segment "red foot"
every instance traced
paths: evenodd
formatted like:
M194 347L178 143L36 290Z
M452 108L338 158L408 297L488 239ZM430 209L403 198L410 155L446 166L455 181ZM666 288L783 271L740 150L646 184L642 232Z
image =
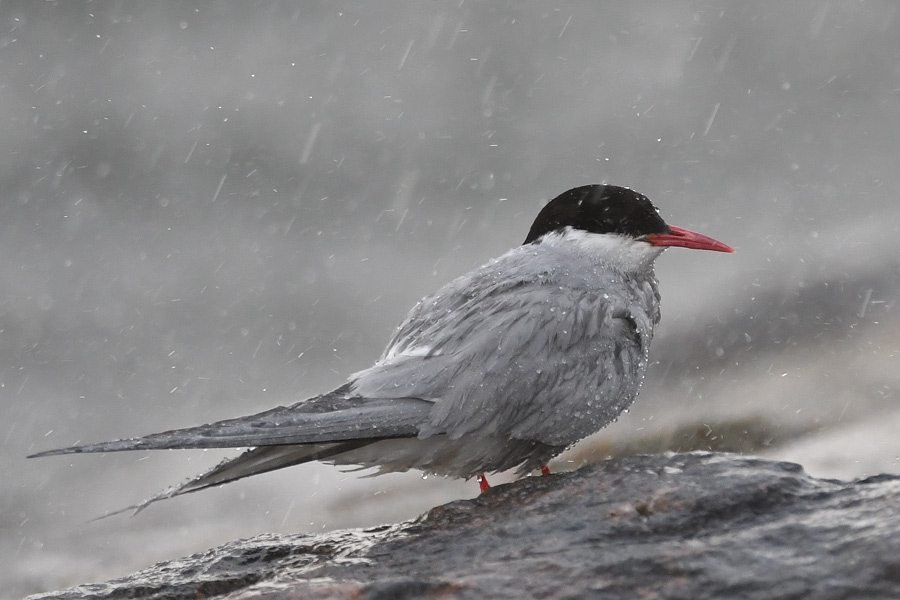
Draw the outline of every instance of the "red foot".
M551 472L548 466L546 465L541 465L540 469L541 473L541 474L545 476L550 474Z
M490 489L490 485L487 480L484 474L482 473L476 476L476 480L478 481L480 488L480 492L483 493L489 489Z

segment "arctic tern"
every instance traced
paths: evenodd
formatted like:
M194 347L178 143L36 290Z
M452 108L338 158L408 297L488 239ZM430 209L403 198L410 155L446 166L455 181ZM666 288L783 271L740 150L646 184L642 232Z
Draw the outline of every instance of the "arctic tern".
M181 448L251 448L191 480L167 490L134 507L137 511L156 501L309 461L379 468L378 473L417 469L431 474L478 479L483 491L489 487L483 474L517 468L520 475L538 469L547 472L546 462L579 440L613 422L636 397L647 366L651 339L659 318L659 292L652 264L667 246L733 253L731 247L706 236L666 224L648 198L627 188L610 185L586 185L561 193L540 211L522 245L460 277L418 302L399 326L380 359L373 366L350 376L347 382L336 390L287 406L248 416L136 438L43 451L31 457L77 453Z

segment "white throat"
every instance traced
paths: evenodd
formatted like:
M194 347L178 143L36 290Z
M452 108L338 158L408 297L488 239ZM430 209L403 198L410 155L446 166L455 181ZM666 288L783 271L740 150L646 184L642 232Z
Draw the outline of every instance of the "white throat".
M588 258L593 263L603 263L624 272L632 272L645 270L651 268L654 261L665 249L631 237L626 235L610 233L602 234L591 233L583 230L567 227L561 231L548 233L541 238L541 243L564 249L575 250Z

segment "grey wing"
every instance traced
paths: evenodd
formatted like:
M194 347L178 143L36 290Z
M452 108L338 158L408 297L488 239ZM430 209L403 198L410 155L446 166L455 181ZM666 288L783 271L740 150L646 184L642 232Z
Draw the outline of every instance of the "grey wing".
M250 416L227 420L201 426L164 432L143 437L64 448L35 453L31 457L78 453L126 451L131 450L253 447L236 458L225 460L215 467L184 483L168 489L135 506L111 513L106 516L132 510L136 513L157 501L227 483L246 477L317 460L327 460L381 440L416 436L420 424L426 420L431 404L412 398L369 399L349 394L349 386L343 386L337 390L287 407L280 407Z
M416 436L419 424L427 417L431 405L414 398L364 398L348 394L348 387L344 386L333 392L304 401L288 407L280 407L257 414L195 427L168 431L137 438L75 446L35 453L31 457L78 453L162 449L227 448L305 444L317 444L358 440Z
M454 439L466 434L489 435L498 433L557 446L568 445L608 424L631 403L638 390L652 331L651 317L615 303L594 290L572 289L539 280L512 280L498 277L494 285L468 286L480 292L468 297L456 296L457 307L440 297L431 300L436 309L420 308L402 328L382 361L350 379L357 394L410 396L432 401L434 406L419 433L420 438L443 433Z

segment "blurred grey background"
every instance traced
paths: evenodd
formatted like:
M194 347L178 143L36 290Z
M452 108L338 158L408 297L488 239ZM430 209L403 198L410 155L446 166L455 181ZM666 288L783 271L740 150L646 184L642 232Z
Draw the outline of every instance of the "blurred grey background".
M795 460L817 475L847 478L900 470L900 340L896 304L900 290L900 5L894 2L332 2L20 2L0 4L0 520L0 595L11 597L114 576L242 536L363 526L409 518L440 502L476 495L477 485L407 474L367 479L320 464L298 467L155 505L136 518L89 519L128 505L216 463L226 452L168 452L24 460L29 452L76 443L137 435L246 414L323 392L373 361L408 308L439 285L520 243L542 203L568 188L598 181L630 186L651 197L669 222L714 236L737 248L735 256L672 250L658 261L664 311L645 388L630 414L559 460L557 470L622 452L720 448Z

